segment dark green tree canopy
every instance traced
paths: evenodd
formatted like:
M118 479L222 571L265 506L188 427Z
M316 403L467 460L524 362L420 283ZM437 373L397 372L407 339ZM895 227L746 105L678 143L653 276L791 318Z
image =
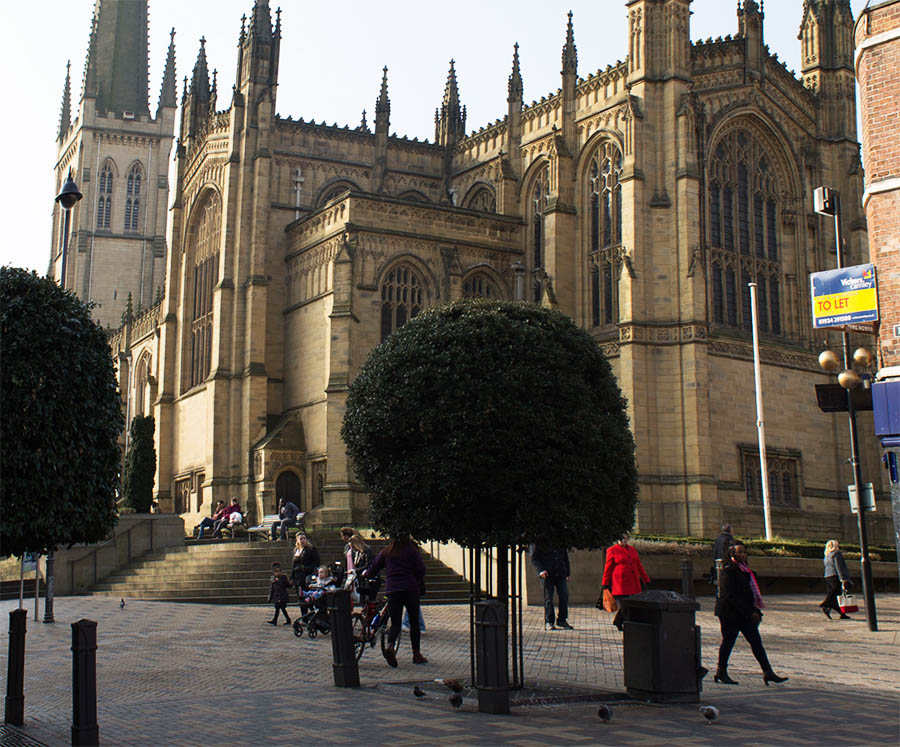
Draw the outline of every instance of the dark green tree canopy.
M150 513L156 466L156 456L154 440L154 417L138 415L131 420L129 444L126 454L123 481L124 503L138 513Z
M65 545L103 540L116 524L115 499L120 451L117 440L124 424L110 349L104 331L91 319L89 307L51 281L23 269L3 267L0 271L0 432L2 444L0 451L0 554L5 556L48 551Z
M360 483L370 495L370 517L380 531L409 533L421 540L453 541L470 546L541 542L577 549L603 546L633 526L637 491L634 445L623 398L609 364L591 337L563 314L525 303L465 300L420 313L374 349L351 386L341 432Z

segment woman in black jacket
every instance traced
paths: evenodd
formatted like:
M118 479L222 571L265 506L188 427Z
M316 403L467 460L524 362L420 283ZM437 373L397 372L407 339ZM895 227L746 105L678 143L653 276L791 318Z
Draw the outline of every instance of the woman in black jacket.
M295 548L292 562L291 579L298 592L298 599L302 600L303 595L308 589L307 578L318 570L320 563L320 553L304 533L298 533L295 542Z
M737 543L728 548L728 561L719 576L719 595L716 601L715 614L719 617L722 637L719 653L717 672L714 677L715 682L730 685L739 684L729 677L727 670L728 661L739 633L743 634L762 669L764 683L768 686L769 682L781 683L789 678L776 675L772 669L763 646L758 628L762 617L761 609L764 605L755 576L747 564L747 553L744 545Z

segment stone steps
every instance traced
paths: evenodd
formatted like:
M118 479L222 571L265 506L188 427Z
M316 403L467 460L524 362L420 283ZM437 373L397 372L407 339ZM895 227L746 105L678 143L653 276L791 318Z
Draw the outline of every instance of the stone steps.
M289 573L294 545L288 541L188 540L185 545L146 555L93 587L90 592L99 595L146 600L226 604L264 605L268 592L272 561L278 561ZM422 600L423 604L460 604L469 601L469 586L466 580L423 551L427 574L428 593ZM316 543L324 564L342 559L343 544L338 540L325 539ZM371 545L376 552L386 545L385 541L371 541Z

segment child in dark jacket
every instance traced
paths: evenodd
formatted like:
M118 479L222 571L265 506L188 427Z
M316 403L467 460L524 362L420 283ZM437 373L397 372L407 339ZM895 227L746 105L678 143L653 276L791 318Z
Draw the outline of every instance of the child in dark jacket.
M286 610L288 602L288 588L294 585L292 582L282 571L278 562L272 562L272 569L273 572L269 594L268 601L273 603L274 607L274 616L272 620L266 621L271 625L276 625L278 619L279 611L283 613L285 620L284 625L290 625L291 621Z

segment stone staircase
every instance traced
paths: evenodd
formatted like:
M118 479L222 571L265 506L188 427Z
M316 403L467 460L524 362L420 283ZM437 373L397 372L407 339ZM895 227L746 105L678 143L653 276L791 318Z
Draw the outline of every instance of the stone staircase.
M290 572L293 544L288 541L254 541L240 540L186 540L185 545L145 555L90 589L89 594L157 601L216 604L266 604L272 562L278 561L286 573ZM461 576L423 551L423 557L427 570L426 581L428 592L422 599L422 604L456 604L469 602L469 583ZM315 542L324 564L341 559L343 546L338 539ZM385 545L385 541L372 540L370 544L376 553ZM293 591L290 599L296 600Z

